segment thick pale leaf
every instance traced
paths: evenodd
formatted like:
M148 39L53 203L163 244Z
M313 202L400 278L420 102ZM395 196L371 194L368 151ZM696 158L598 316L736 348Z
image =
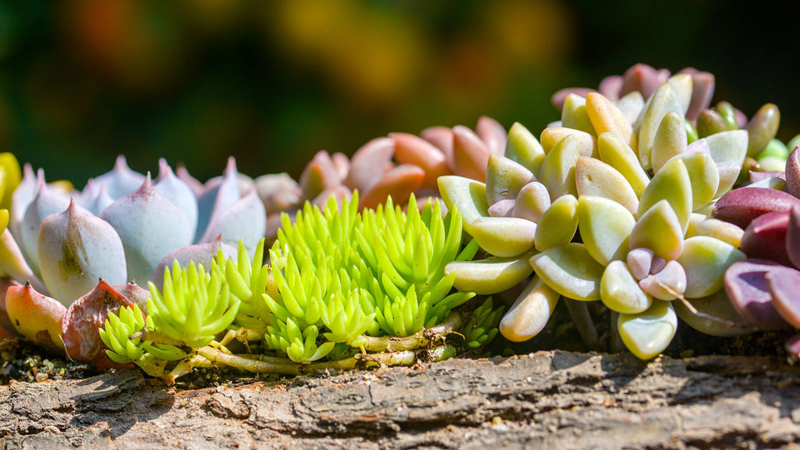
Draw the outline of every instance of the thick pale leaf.
M689 146L686 151L691 151L696 146L700 146L707 145L711 157L717 165L719 176L719 186L713 198L718 198L730 190L738 177L747 152L748 140L748 136L746 130L733 130L714 134L698 141ZM697 144L703 140L705 144Z
M684 233L688 227L689 218L692 212L693 200L691 181L687 168L683 160L679 158L673 158L655 175L641 196L638 211L638 217L642 217L645 212L661 200L667 200L677 217Z
M577 139L572 135L568 135L554 146L547 155L541 168L539 176L539 181L546 186L553 201L562 196L568 194L577 196L577 192L575 174L575 167L580 153L578 147Z
M650 308L642 313L634 314L620 314L617 326L622 340L631 353L643 360L649 360L661 353L671 342L677 330L677 316L670 302L654 301Z
M500 155L492 154L488 162L486 183L488 204L493 204L501 200L508 199L516 199L521 189L527 184L535 179L531 171L510 159Z
M596 138L590 134L579 130L558 126L549 126L543 130L540 139L541 144L546 155L562 140L567 136L574 136L576 146L581 156L597 157L597 147Z
M632 214L637 214L639 200L635 192L623 175L614 168L598 159L580 156L577 161L575 168L576 189L579 197L586 196L595 196L607 198L623 206Z
M664 117L670 112L674 112L682 117L683 115L683 109L677 94L670 84L665 82L661 85L649 99L644 109L641 124L638 130L638 154L641 167L647 170L651 168L651 160L652 149L657 131Z
M698 298L707 296L723 287L723 278L726 269L736 262L746 259L746 255L742 252L729 244L714 238L703 236L697 236L685 240L683 253L677 260L685 268L687 279L687 286L685 294L686 298Z
M214 241L216 237L221 236L222 242L234 246L241 240L248 252L252 256L259 241L264 236L266 229L266 212L262 203L256 193L254 186L248 194L218 215L213 217L207 232L201 239L201 243L209 243ZM166 254L165 252L156 264L157 265ZM167 251L167 253L171 251L176 247Z
M577 212L581 238L588 251L596 261L605 266L609 264L612 260L624 258L628 250L628 240L635 223L633 215L625 208L617 202L601 197L585 195L578 198L578 208Z
M106 279L111 284L121 284L127 282L127 265L122 241L114 229L105 221L92 215L80 212L73 202L64 212L47 217L42 224L38 242L38 252L40 259L43 280L54 297L67 306L94 288L100 278Z
M674 300L680 295L684 295L687 285L687 277L684 268L676 261L667 261L663 268L644 278L639 281L639 286L647 293L660 300Z
M197 200L191 188L184 182L176 177L170 166L167 163L163 158L159 160L159 175L154 184L155 189L165 197L181 209L186 215L189 220L190 227L194 233L197 226L198 214L198 209ZM103 208L96 215L102 215ZM106 207L111 203L107 203Z
M562 110L561 122L563 126L585 132L596 136L595 130L587 112L587 105L586 98L573 93L570 93L565 99Z
M524 186L520 191L514 203L514 207L512 212L512 216L532 221L538 223L545 212L551 205L550 195L545 186L538 182L531 182Z
M610 132L620 136L625 143L633 148L636 148L636 141L631 124L624 115L617 107L601 94L597 93L588 93L586 99L586 111L597 135L607 132Z
M500 333L507 339L513 342L523 342L535 336L544 329L560 297L558 293L549 287L535 275L532 280L503 317L499 325Z
M461 214L463 222L463 227L466 232L471 234L472 230L472 224L478 217L488 217L488 204L486 198L486 184L464 177L451 175L438 178L439 190L446 205L449 210L457 209Z
M684 235L677 216L667 200L661 200L643 214L636 223L630 234L630 249L644 248L652 250L656 256L669 260L677 259L683 251Z
M703 298L687 300L698 313L693 312L681 301L672 302L676 313L681 320L694 329L711 336L726 337L735 336L750 333L754 330L739 314L733 306L725 291L721 290Z
M532 253L528 252L516 258L491 258L473 261L454 261L447 264L445 268L445 275L455 274L454 287L462 291L470 291L482 295L493 294L507 290L521 282L533 272L529 259Z
M691 182L692 200L692 211L697 210L708 204L715 197L719 184L719 174L716 165L709 155L702 153L692 152L675 156L674 158L682 160L686 167Z
M516 121L509 130L505 152L505 156L529 169L533 174L538 176L539 171L545 157L545 154L542 146L533 134L525 127Z
M129 194L137 189L144 181L145 176L140 173L131 170L127 164L125 157L123 155L119 155L116 160L114 168L109 172L95 178L95 182L106 186L106 192L115 200Z
M483 250L492 255L500 257L511 257L519 255L533 248L537 225L529 220L509 217L486 217L476 219L472 225L472 235Z
M602 133L598 139L598 150L600 159L614 168L622 174L625 178L638 197L640 197L649 183L650 179L642 168L638 160L634 151L618 136L612 133Z
M600 297L603 303L610 309L617 312L629 314L633 314L642 312L649 308L652 303L652 298L640 288L638 283L634 278L626 264L621 261L613 261L606 267L601 279L600 288Z
M193 234L187 217L180 209L153 188L149 176L141 187L132 193L116 201L105 210L102 218L112 226L119 236L125 250L128 278L116 281L104 276L111 284L120 284L133 279L141 283L152 278L156 267L163 257L174 249L191 244ZM263 206L259 199L258 203Z
M669 160L675 156L685 153L688 145L684 117L673 111L669 111L664 117L656 132L653 143L652 152L652 168L655 173Z
M550 287L562 295L577 300L600 300L600 293L599 289L604 267L593 259L584 245L577 243L570 243L562 246L551 248L530 258L530 263L539 277Z
M535 246L538 251L543 251L550 248L564 245L570 242L575 234L578 224L578 217L577 213L578 201L573 195L565 195L555 200L542 216L538 223L535 238Z

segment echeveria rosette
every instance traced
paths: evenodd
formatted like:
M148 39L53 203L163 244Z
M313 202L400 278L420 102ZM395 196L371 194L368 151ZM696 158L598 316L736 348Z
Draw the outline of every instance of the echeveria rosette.
M562 122L543 130L540 143L523 127L517 123L510 130L506 157L492 156L487 167L487 184L459 177L440 177L440 189L448 206L461 210L465 228L490 256L487 260L451 264L448 270L456 275L456 286L480 285L484 293L500 292L524 280L533 270L537 273L501 322L500 330L509 340L520 341L533 337L543 328L561 295L574 307L580 308L580 301L601 300L618 315L619 332L630 350L642 359L649 359L666 348L676 330L677 318L670 302L680 296L683 300L709 297L721 289L723 269L744 256L737 248L743 230L705 216L711 205L735 183L747 150L747 133L741 130L721 132L689 144L684 119L692 97L692 77L680 74L662 83L636 114L627 114L600 94L590 93L584 98L571 93L562 112ZM497 266L496 277L480 278ZM580 329L593 326L590 322L577 324ZM564 127L565 122L583 129ZM573 243L577 230L581 239ZM628 117L639 117L632 124Z
M137 287L129 288L128 282L135 280L145 283L154 278L160 288L160 277L154 277L155 271L171 265L176 258L185 268L192 259L208 267L220 248L226 256L237 253L227 242L238 243L241 238L247 250L253 253L265 229L265 214L252 183L242 192L234 161L230 160L224 175L199 193L203 201L198 201L192 189L175 175L163 159L160 163L160 175L154 183L148 175L134 173L120 156L114 170L89 182L83 193L71 191L63 184L46 184L41 169L36 176L28 165L19 188L13 195L14 203L9 225L15 225L18 241L5 227L0 242L0 271L21 282L29 282L38 295L49 296L68 306L101 284L121 287L132 296L145 308L146 291ZM71 351L71 356L88 362L105 364L95 357L96 351ZM69 314L69 323L64 323L64 330L81 329L89 322ZM104 318L108 311L95 304L91 309L94 316ZM205 207L202 221L198 221L201 202ZM201 242L191 245L199 230ZM92 324L95 330L103 322L96 320ZM41 314L50 317L49 310L43 309ZM40 324L30 324L35 328L41 328Z
M197 235L201 239L195 245L210 244L220 237L222 244L237 244L241 238L250 252L254 250L265 229L263 206L257 199L252 181L248 194L241 194L235 165L231 159L224 176L201 194L201 201L195 198L192 189L174 175L165 161L160 160L160 176L154 184L149 177L132 171L120 156L114 170L91 181L83 194L72 192L72 204L68 193L45 184L42 172L35 179L32 171L27 171L15 201L11 216L18 219L20 251L30 256L22 261L13 261L18 266L27 266L34 275L39 275L38 263L41 244L51 242L62 242L68 247L80 248L79 233L71 233L68 240L58 236L51 236L53 232L40 233L41 224L48 216L65 212L70 203L71 216L80 217L76 230L98 221L88 219L101 194L112 201L99 212L110 227L94 226L93 231L86 229L83 233L94 239L113 241L122 238L126 261L123 265L102 260L104 251L93 250L81 255L82 265L98 269L86 272L86 283L72 290L87 289L82 292L64 293L57 286L52 294L67 305L96 284L98 277L104 277L109 283L120 284L135 279L141 282L152 280L159 262L176 249L187 248ZM53 264L40 275L51 282L60 278L59 264L64 265L63 251L52 245L42 253ZM39 277L25 273L20 275L36 285ZM36 288L46 294L50 293L47 280ZM32 185L38 186L31 195L26 194ZM7 246L13 254L16 247L9 242ZM121 269L123 279L117 281ZM87 208L79 207L80 202L86 204ZM206 205L201 211L198 204Z

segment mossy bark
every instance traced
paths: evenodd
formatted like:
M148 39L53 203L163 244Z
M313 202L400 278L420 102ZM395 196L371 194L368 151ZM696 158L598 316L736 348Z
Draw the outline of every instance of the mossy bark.
M775 357L699 357L680 360L666 357L645 363L627 355L586 354L556 351L514 357L477 360L457 359L418 367L317 374L279 382L179 391L132 370L80 380L46 382L37 384L17 383L0 387L0 448L240 448L399 449L570 448L603 449L638 448L778 448L800 440L800 370Z

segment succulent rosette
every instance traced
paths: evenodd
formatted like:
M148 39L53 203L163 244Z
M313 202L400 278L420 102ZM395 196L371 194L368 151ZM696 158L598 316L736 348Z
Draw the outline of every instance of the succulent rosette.
M513 341L526 340L541 332L560 297L565 299L586 341L596 335L584 302L600 300L613 312L613 325L630 351L642 359L650 359L665 349L677 331L678 315L693 315L711 320L690 320L690 324L714 335L746 331L722 290L724 270L746 256L738 249L743 229L709 216L715 202L735 184L748 151L748 130L720 131L690 142L687 115L697 100L702 111L711 95L693 90L695 74L679 73L660 82L646 101L626 101L645 96L634 90L614 101L595 91L584 96L568 91L563 104L562 120L545 129L538 140L521 124L512 125L504 155L491 155L487 167L486 183L464 177L446 176L439 178L440 191L448 207L460 209L466 230L489 256L485 260L451 263L445 272L456 275L455 286L485 294L504 291L534 275L500 324L501 334Z
M252 181L244 186L231 157L223 176L193 190L190 184L178 178L164 160L159 161L159 175L155 180L131 170L120 156L113 170L89 181L82 192L72 191L69 186L46 184L42 169L35 175L29 166L25 166L25 174L13 195L13 204L9 214L5 215L9 230L4 231L0 243L0 267L7 276L27 285L6 299L6 310L18 333L33 339L53 321L63 322L61 336L50 335L53 347L66 349L70 356L103 366L105 362L97 331L111 311L137 303L146 310L147 291L135 285L153 280L160 286L165 267L171 267L173 259L187 267L190 261L208 266L220 249L227 255L236 255L234 245L240 242L252 254L265 231L265 212ZM38 312L47 316L48 320L27 319L21 315L31 313L26 305L49 304ZM40 297L49 299L35 302L30 299ZM81 345L70 342L84 339ZM19 300L22 309L13 306Z
M748 185L729 192L718 201L713 212L714 216L745 228L740 247L748 258L731 266L725 273L725 289L737 312L748 326L761 330L775 330L791 327L800 328L800 296L797 289L800 284L800 222L800 150L796 146L786 160L785 173L774 173ZM786 349L793 357L800 357L800 338L796 337L787 342Z

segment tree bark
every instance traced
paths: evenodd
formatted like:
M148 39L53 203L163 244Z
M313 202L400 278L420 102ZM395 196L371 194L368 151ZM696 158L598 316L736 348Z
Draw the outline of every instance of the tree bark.
M662 358L646 363L627 355L586 354L556 351L513 357L475 360L457 359L418 367L319 374L279 382L179 391L132 370L80 380L46 382L37 384L16 383L0 388L0 448L178 448L459 449L574 448L597 449L646 448L779 448L800 440L800 370L775 357L702 357L682 359Z

